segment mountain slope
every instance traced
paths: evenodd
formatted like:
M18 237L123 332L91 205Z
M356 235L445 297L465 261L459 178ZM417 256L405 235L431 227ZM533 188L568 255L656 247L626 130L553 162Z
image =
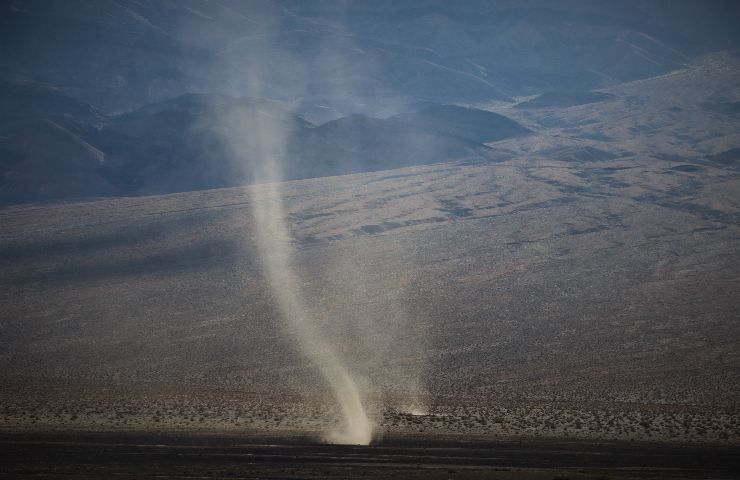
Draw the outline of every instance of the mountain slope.
M307 105L320 104L337 109L344 116L351 113L380 114L373 110L379 101L391 107L391 99L422 100L442 104L509 98L514 95L530 95L553 89L584 90L661 74L687 64L694 55L740 45L736 27L737 2L718 0L709 5L687 0L645 2L569 1L472 1L453 6L442 0L377 2L353 1L304 2L291 0L262 2L133 0L69 1L11 0L0 5L0 75L57 84L81 99L109 111L124 111L193 91L209 91L237 96L266 96L288 100L303 97ZM253 63L260 63L260 78L248 78Z
M0 203L18 203L60 199L79 198L89 196L106 196L119 194L120 190L105 179L101 172L106 160L105 154L89 143L65 127L49 119L35 119L3 125L4 138L0 138Z
M489 159L492 154L481 141L522 134L526 130L501 115L457 107L430 108L415 116L385 119L356 115L314 126L277 102L210 94L187 94L171 100L151 104L125 114L106 116L75 101L70 104L39 101L45 108L25 108L26 119L14 114L0 117L10 135L0 140L4 155L1 202L9 203L54 199L70 199L101 195L169 193L239 185L255 181L250 165L266 154L264 147L274 141L283 150L269 153L282 163L282 178L294 179L370 171L447 161L464 158ZM70 175L79 175L87 181L72 180Z
M397 115L394 119L424 129L442 134L455 136L479 143L486 143L527 134L529 130L512 120L502 115L482 110L451 105L429 106L417 112Z
M468 157L485 157L487 151L481 144L427 130L391 119L377 119L359 114L329 122L306 132L291 141L291 157L301 158L296 174L288 176L300 178L312 171L320 172L320 176L387 169L413 165L433 163Z
M111 182L130 193L157 193L193 190L236 185L251 181L246 168L250 157L257 154L258 148L247 141L249 131L257 128L261 115L270 115L272 124L278 123L285 132L295 131L308 128L309 124L273 102L248 99L235 99L227 96L188 94L175 99L147 106L130 113L113 117L109 126L103 128L93 140L109 157L104 173ZM240 152L233 151L230 147L238 141L234 138L239 137Z

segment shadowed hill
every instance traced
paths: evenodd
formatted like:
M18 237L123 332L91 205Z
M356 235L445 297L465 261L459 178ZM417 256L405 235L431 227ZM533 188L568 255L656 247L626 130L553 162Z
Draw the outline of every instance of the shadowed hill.
M130 113L113 117L111 124L96 134L94 141L108 156L108 161L103 169L103 175L127 193L156 193L182 191L237 185L248 181L243 164L257 149L239 152L229 151L230 136L244 135L251 129L255 129L262 116L268 116L282 125L285 131L296 131L307 128L309 124L274 102L249 99L235 99L227 96L187 94L172 100L147 106ZM236 125L244 131L234 129Z
M515 108L562 108L593 103L607 100L612 97L611 95L597 92L579 92L575 91L567 92L556 92L546 92L533 99L517 104Z
M285 139L286 153L281 159L287 180L380 170L473 157L487 160L491 154L481 141L519 135L527 130L499 114L458 107L429 108L414 116L386 119L355 115L315 126L277 102L212 94L189 94L149 105L125 114L106 116L88 105L54 92L35 96L32 91L13 102L9 96L3 104L5 115L0 115L8 135L0 139L3 156L0 202L11 203L56 199L70 199L94 196L169 193L240 185L251 181L247 167L259 150L254 132L264 127L264 119Z
M95 143L109 155L105 171L106 177L126 191L153 192L183 191L248 183L250 179L245 167L258 150L257 146L251 146L248 133L258 128L263 116L268 116L279 131L272 133L285 136L288 145L285 157L281 159L286 178L293 179L368 171L437 162L481 153L486 150L481 145L389 120L376 119L360 115L344 118L316 127L274 102L250 99L237 99L216 95L185 95L174 100L145 107L134 112L114 118L110 126L102 129ZM231 151L229 147L235 136L239 136L240 152Z
M502 115L482 110L451 105L439 105L426 108L418 112L398 115L394 118L402 122L442 134L455 136L475 142L481 143L492 142L526 134L530 131L516 122Z
M0 88L0 203L26 202L92 195L112 195L120 192L102 177L99 170L105 162L105 154L90 143L90 136L109 120L94 107L70 96L53 86L26 81L1 81Z
M288 0L271 2L189 1L184 2L117 0L51 2L36 0L10 0L0 6L0 70L69 88L81 99L111 111L127 110L208 86L221 93L253 96L256 91L234 90L233 59L252 58L265 38L256 34L267 19L273 20L269 41L291 53L287 57L271 56L263 66L266 80L262 86L273 98L296 98L295 81L280 81L280 72L292 72L297 58L317 58L327 44L337 49L339 63L349 68L332 69L332 75L309 86L314 98L321 97L345 114L351 97L342 86L374 100L388 87L405 96L442 103L493 99L563 88L583 90L664 73L685 64L690 55L737 45L737 2L716 0L709 7L693 0L619 2L547 1L510 2L470 1L452 7L448 1L341 1L311 2ZM307 62L305 68L322 68L315 62ZM373 64L373 76L363 69Z
M1 124L32 118L47 118L65 122L73 122L95 126L103 125L106 121L105 115L99 110L93 106L69 95L53 85L42 84L29 81L0 81L0 120Z
M292 178L306 177L311 172L318 172L322 175L327 175L378 170L406 166L439 162L451 159L473 156L485 156L487 150L479 143L467 140L392 119L376 119L361 115L355 115L329 122L314 129L304 131L291 141L291 157L302 159L297 166L298 170L288 171Z

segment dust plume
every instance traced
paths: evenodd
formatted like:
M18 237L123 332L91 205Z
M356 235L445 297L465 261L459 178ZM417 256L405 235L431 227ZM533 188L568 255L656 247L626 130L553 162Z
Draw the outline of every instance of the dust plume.
M326 440L333 443L352 444L369 444L372 437L372 425L365 411L358 388L350 373L332 348L330 344L323 339L315 324L300 287L300 283L291 264L293 256L282 203L280 183L272 182L253 187L250 192L253 199L253 212L258 233L257 238L258 247L261 253L266 274L274 292L281 315L293 329L293 333L307 357L313 361L330 387L341 408L344 424L340 430L329 433ZM265 156L265 161L270 171L275 167L275 160ZM265 132L268 139L271 132ZM267 171L268 175L276 173Z
M219 72L228 72L223 81L235 94L252 96L253 100L242 99L220 114L222 135L231 159L240 165L253 185L247 188L251 201L255 240L264 274L285 327L307 359L317 368L340 408L342 419L338 428L325 434L325 442L367 445L373 438L373 423L367 409L377 407L379 399L414 408L423 405L424 389L418 378L418 368L409 366L421 358L419 334L410 328L401 293L412 285L408 272L393 272L393 259L388 257L385 269L378 272L384 281L369 280L357 264L358 252L336 246L324 263L325 271L310 276L298 266L296 243L289 228L282 182L294 172L286 171L289 155L297 155L292 141L306 125L285 105L300 105L303 100L302 89L309 91L318 84L330 86L338 111L355 111L363 96L372 96L373 91L365 85L373 62L352 60L356 52L345 35L333 36L331 42L321 42L299 55L282 46L274 32L279 30L280 16L268 6L260 14L259 26L241 41L224 50ZM396 145L403 150L424 156L426 149L412 136ZM363 300L383 307L361 308ZM343 162L358 161L350 153ZM374 387L370 389L364 381L372 378ZM406 250L399 245L394 255ZM313 285L309 279L318 279L319 285Z
M256 99L250 108L234 107L221 119L224 138L232 155L242 166L254 185L246 187L251 198L255 237L265 276L269 284L280 315L305 356L317 367L341 409L342 422L339 428L326 434L324 440L331 443L354 444L369 444L372 438L373 425L367 414L357 385L345 363L319 329L311 307L306 300L294 262L295 255L283 205L282 181L285 177L283 163L296 119L276 103ZM279 56L290 55L270 43L267 34L260 48L260 61L252 62L238 70L241 81L246 82L250 92L262 97L265 82L262 65ZM296 62L292 76L302 78L300 62Z

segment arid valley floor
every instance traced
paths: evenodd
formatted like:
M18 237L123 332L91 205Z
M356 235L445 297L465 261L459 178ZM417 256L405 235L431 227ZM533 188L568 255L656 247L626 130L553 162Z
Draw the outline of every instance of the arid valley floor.
M740 56L724 53L702 58L682 71L605 89L608 100L560 109L488 105L533 129L533 135L491 144L490 159L471 158L394 170L287 182L284 191L298 270L321 327L361 381L381 443L410 441L548 442L567 452L571 441L609 442L608 451L687 448L708 467L713 462L702 447L721 457L711 478L731 478L737 467L730 459L740 443L740 153L740 120L721 106L740 102ZM0 208L0 338L0 426L4 440L27 434L30 442L71 431L118 435L237 436L316 440L337 418L336 408L320 377L295 347L289 330L279 321L257 257L250 203L249 186L157 196L101 199L82 202ZM598 463L587 471L567 470L568 478L599 478ZM487 472L485 478L518 478L511 471ZM460 476L459 467L445 467L439 475ZM254 474L290 478L296 472L266 472ZM528 471L529 478L554 478L549 472ZM228 450L240 441L219 443ZM513 460L502 465L529 467Z

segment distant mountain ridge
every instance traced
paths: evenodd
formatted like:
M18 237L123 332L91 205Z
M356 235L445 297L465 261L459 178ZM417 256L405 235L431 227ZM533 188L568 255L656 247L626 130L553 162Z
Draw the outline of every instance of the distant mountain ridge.
M315 126L278 102L249 98L235 98L218 94L188 94L119 115L105 115L91 107L59 94L58 102L46 102L46 108L28 109L26 116L0 115L0 123L5 122L8 135L0 139L1 164L0 203L13 203L82 198L89 196L169 193L240 185L253 181L248 165L261 151L248 133L258 127L262 115L269 115L269 124L277 127L284 136L284 155L281 159L285 180L380 170L471 157L486 159L491 155L482 142L526 134L525 128L501 115L474 109L451 106L430 107L415 114L383 119L357 114Z
M123 111L193 91L210 91L237 96L254 95L288 99L306 96L307 104L321 103L348 113L378 114L370 110L358 111L358 102L367 110L390 95L440 104L492 99L505 100L555 89L585 90L665 73L684 65L699 53L738 47L740 39L736 25L739 4L730 0L717 0L708 4L689 0L623 1L474 0L451 2L444 0L322 1L284 0L249 2L229 0L197 1L73 0L54 2L39 0L9 0L0 5L0 77L22 78L59 85L80 99L108 111ZM261 82L244 82L239 62L263 60ZM299 70L307 84L296 85L294 73ZM314 60L328 57L328 66Z
M589 92L567 91L563 92L551 91L543 93L532 99L517 104L515 108L565 108L573 106L583 105L607 100L613 97L611 95L599 92Z
M705 53L740 48L738 2L718 0L709 4L692 0L627 0L617 3L604 0L470 0L462 3L443 0L328 0L324 1L152 0L109 0L89 1L9 0L0 5L0 203L32 202L100 195L133 195L221 187L252 181L243 167L254 149L244 143L236 153L229 145L241 134L224 127L222 118L241 115L247 125L260 112L276 116L287 135L283 160L286 178L332 175L467 158L491 158L485 144L528 135L529 131L558 125L558 113L548 110L590 103L606 109L621 103L604 95L619 84L659 77L684 68ZM705 100L712 113L737 118L738 100L718 97ZM549 143L565 141L571 133L564 131L530 151L546 150ZM607 141L610 137L593 131L588 140ZM495 108L506 116L461 105ZM717 165L735 164L732 156L715 161ZM516 104L514 98L537 96L534 100ZM575 156L593 157L598 147ZM517 151L511 141L502 151ZM650 125L630 126L648 131Z
M435 105L423 109L417 112L397 115L394 119L432 131L447 135L456 136L471 141L481 143L493 142L504 139L527 134L531 131L516 122L502 115L492 112L453 105Z

